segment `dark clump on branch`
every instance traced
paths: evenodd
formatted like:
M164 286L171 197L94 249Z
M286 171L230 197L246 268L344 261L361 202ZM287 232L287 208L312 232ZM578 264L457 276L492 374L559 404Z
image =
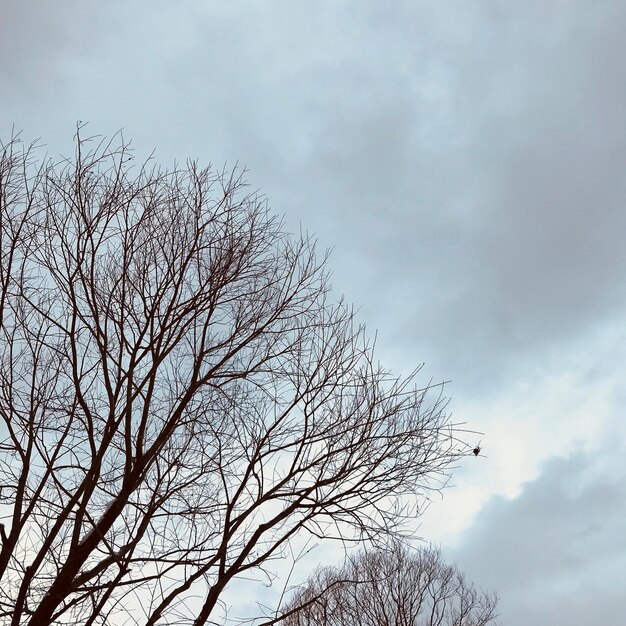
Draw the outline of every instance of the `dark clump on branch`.
M266 569L298 534L356 540L394 531L404 515L414 515L425 493L444 484L451 463L462 456L438 389L416 387L413 376L398 380L378 365L363 329L355 325L352 309L330 296L324 257L318 258L310 237L289 235L256 195L248 193L240 172L199 168L195 163L169 172L147 163L135 165L123 140L82 139L77 132L75 157L59 164L38 160L38 150L15 139L0 147L0 515L3 524L0 563L0 622L14 625L140 623L204 624L216 619L223 590L235 576Z

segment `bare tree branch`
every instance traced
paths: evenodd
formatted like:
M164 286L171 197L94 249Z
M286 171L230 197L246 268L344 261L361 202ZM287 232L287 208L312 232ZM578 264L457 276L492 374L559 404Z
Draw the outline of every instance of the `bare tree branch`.
M121 135L109 140L83 137L77 129L75 157L59 164L36 160L37 146L24 148L16 136L0 150L0 617L15 626L22 624L187 623L199 626L216 619L224 589L233 579L282 557L289 541L300 534L356 540L393 533L405 515L414 515L430 491L444 485L452 463L470 448L456 440L462 432L447 418L441 389L394 377L378 364L363 328L355 325L353 310L330 294L324 256L317 257L311 237L289 235L260 198L247 192L241 170L218 171L193 164L167 172L148 161L136 167Z

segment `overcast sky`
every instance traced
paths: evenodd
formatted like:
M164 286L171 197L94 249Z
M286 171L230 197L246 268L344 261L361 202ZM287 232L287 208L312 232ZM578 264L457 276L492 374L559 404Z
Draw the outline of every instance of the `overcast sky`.
M91 132L110 134L122 127L141 154L153 150L165 165L191 156L203 162L246 164L251 185L262 190L293 231L301 227L317 235L321 248L332 247L333 288L360 307L360 319L378 333L379 354L387 367L403 373L425 361L424 377L448 381L454 417L478 431L485 456L462 464L442 501L434 501L421 519L420 535L439 544L476 582L500 593L502 624L561 626L621 623L625 609L626 533L624 405L626 365L626 4L621 0L323 1L46 1L0 0L0 137L7 139L13 125L28 139L41 137L51 154L69 154L76 120L88 121Z

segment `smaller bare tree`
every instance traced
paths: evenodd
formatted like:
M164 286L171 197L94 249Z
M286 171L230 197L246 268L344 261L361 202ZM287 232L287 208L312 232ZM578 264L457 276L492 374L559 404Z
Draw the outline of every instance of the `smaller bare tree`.
M495 625L497 596L480 590L467 581L457 567L444 564L439 550L429 548L411 549L396 541L390 549L360 553L348 559L342 567L321 569L311 576L307 584L296 591L278 618L284 626L479 626Z

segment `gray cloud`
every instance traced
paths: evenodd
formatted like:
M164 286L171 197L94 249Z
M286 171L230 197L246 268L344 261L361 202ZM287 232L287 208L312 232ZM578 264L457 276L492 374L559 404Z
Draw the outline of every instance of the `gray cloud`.
M500 12L494 3L484 3L483 9L465 13L466 23L439 21L434 32L416 31L416 46L405 36L408 64L395 64L392 45L386 75L372 70L358 92L350 83L335 100L339 113L330 117L306 168L328 181L322 203L339 213L337 232L368 255L376 270L355 278L358 294L375 285L382 297L366 301L369 311L398 342L449 366L455 377L470 376L475 381L499 374L526 358L536 360L543 347L574 338L601 319L603 324L624 307L624 292L619 286L626 272L626 253L621 241L626 225L623 173L626 139L622 117L626 71L617 52L623 41L618 27L625 8L615 3L601 3L592 10L580 5L522 3ZM403 293L402 305L388 315L393 293ZM358 273L349 256L339 258L352 278ZM397 19L394 30L407 33L413 24ZM385 41L392 41L396 33L389 31Z
M74 124L80 112L73 108L67 98L68 93L73 89L77 71L89 56L97 43L111 28L110 16L103 7L96 4L88 6L78 0L67 0L51 3L40 0L25 3L18 0L6 0L0 10L0 76L3 86L3 101L0 107L0 131L4 139L13 122L31 137L40 134L50 140L58 140L58 122L66 123L68 119Z
M545 464L539 477L524 486L520 495L512 500L493 498L482 510L461 539L460 548L452 554L460 566L476 583L500 592L502 623L513 626L531 623L555 626L581 626L593 623L621 623L626 606L621 573L626 565L626 538L623 531L623 521L626 517L626 477L623 466L605 462L613 457L615 450L602 448L593 455L577 453L567 458L555 458Z

